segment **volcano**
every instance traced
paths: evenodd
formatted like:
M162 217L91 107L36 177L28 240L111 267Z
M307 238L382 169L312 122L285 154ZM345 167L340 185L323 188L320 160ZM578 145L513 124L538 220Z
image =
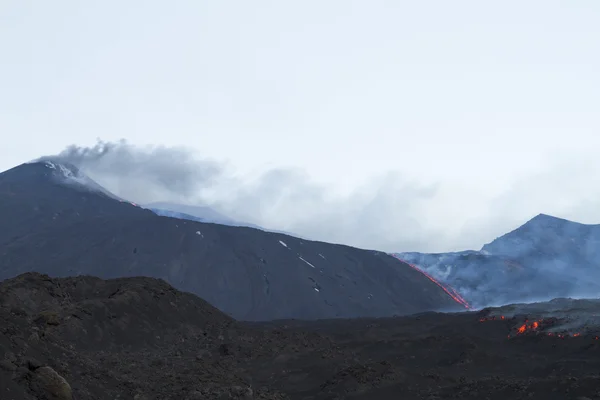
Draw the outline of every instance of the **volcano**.
M465 309L435 283L408 265L385 253L301 239L296 237L245 227L237 227L166 217L136 206L110 193L73 166L61 163L57 160L44 160L39 162L24 164L0 174L0 220L2 224L0 235L0 279L10 278L25 272L35 271L57 277L87 275L109 278L144 276L164 279L178 289L196 294L233 317L244 320L307 319L403 315L432 310L460 310Z
M516 229L483 246L481 251L468 251L449 253L426 254L422 253L395 253L397 257L416 266L443 283L454 288L471 303L476 307L494 306L520 302L534 302L562 298L597 298L600 294L600 225L587 225L543 214L539 214Z

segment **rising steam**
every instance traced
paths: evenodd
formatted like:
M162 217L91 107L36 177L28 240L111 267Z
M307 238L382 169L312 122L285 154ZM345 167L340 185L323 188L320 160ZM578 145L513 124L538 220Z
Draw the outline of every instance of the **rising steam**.
M259 225L269 229L284 230L309 238L393 252L405 249L415 251L437 248L468 248L469 244L489 242L494 236L514 228L541 211L536 202L529 208L520 203L521 199L531 197L527 189L544 190L545 195L539 204L549 210L548 199L559 198L573 209L584 210L577 197L589 182L584 163L574 163L575 178L564 172L566 163L560 165L559 181L552 184L562 192L554 194L545 185L551 172L516 182L510 193L500 195L487 213L477 213L468 206L473 192L452 186L412 182L397 173L383 173L346 195L341 195L329 187L316 183L301 171L293 169L272 169L253 179L241 177L224 163L201 157L189 149L159 146L140 147L124 142L100 142L91 147L70 146L55 157L75 165L97 182L120 197L142 204L161 201L208 206L233 219ZM506 254L497 246L487 252L444 253L437 255L402 253L401 258L424 268L433 278L449 283L475 307L548 299L551 292L554 297L587 297L600 292L595 282L600 282L600 252L600 235L562 225L554 228L538 224L519 237L519 255ZM553 242L542 232L551 232L559 241ZM548 244L539 256L540 243ZM590 203L590 209L598 211L600 207ZM533 237L542 238L537 243L528 240ZM563 193L564 186L571 190Z
M585 225L541 214L517 229L484 246L481 252L472 251L468 252L435 254L407 253L396 254L398 258L417 265L422 270L454 288L466 298L476 308L520 302L539 302L561 297L578 298L597 298L600 294L600 249L598 245L600 237L600 225Z
M195 153L184 148L134 146L124 141L116 142L99 141L94 147L70 146L57 155L42 158L59 159L76 166L97 182L120 197L142 204L164 201L178 203L208 206L229 217L268 228L294 232L304 237L377 249L420 248L429 241L442 242L446 237L425 224L424 219L420 218L428 204L441 195L439 186L425 185L407 181L397 174L387 173L375 178L346 196L340 196L325 186L317 184L301 171L294 169L275 169L267 171L254 180L237 177L224 163L197 157Z
M219 163L209 160L200 160L194 157L193 153L183 148L168 148L163 146L140 148L133 146L123 140L119 142L109 142L99 141L94 147L83 147L71 145L57 155L43 158L58 159L76 166L109 189L122 197L141 202L149 202L175 198L180 199L191 198L216 183L223 173L222 167Z

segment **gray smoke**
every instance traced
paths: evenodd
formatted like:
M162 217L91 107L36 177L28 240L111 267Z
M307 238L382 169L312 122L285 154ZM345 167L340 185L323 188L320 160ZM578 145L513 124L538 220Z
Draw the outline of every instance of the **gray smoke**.
M93 147L70 146L60 153L50 158L73 164L101 185L121 197L140 204L167 202L208 206L229 217L268 228L293 232L304 237L374 249L421 248L431 241L440 242L447 238L422 224L421 218L427 203L439 194L437 185L423 185L407 181L398 174L388 173L374 179L348 195L337 196L325 186L315 183L299 169L273 169L252 180L236 177L235 171L228 169L224 163L197 157L195 153L184 148L134 146L123 140L119 142L99 142Z
M118 142L110 142L100 141L93 147L70 146L57 155L41 158L41 160L48 158L60 160L74 165L112 192L128 200L144 203L169 199L179 201L195 197L204 190L213 186L223 174L223 166L215 161L195 158L193 152L182 148L171 148L160 146L143 148L131 145L123 140Z
M75 165L97 182L120 197L142 204L161 201L209 207L233 219L259 225L265 228L292 232L308 238L386 251L406 249L417 251L434 247L442 248L468 241L489 241L495 234L507 232L525 222L552 202L542 194L539 201L522 202L541 190L546 196L556 186L559 190L572 189L560 197L569 210L584 210L577 193L589 186L589 168L577 163L568 171L580 173L576 178L566 172L566 164L559 165L558 181L551 181L552 171L532 177L526 177L495 200L489 213L476 215L465 225L445 226L443 222L457 220L451 211L462 205L444 191L447 187L434 184L427 185L409 181L398 173L384 173L345 195L337 194L326 186L316 183L299 169L271 169L253 180L239 177L223 163L203 158L184 148L134 146L124 142L99 142L93 147L70 146L53 158ZM438 279L451 285L477 308L521 302L543 301L559 297L599 297L600 290L600 228L542 216L484 247L484 251L434 254L402 253L400 257L419 266ZM479 216L482 220L475 224L471 221ZM589 207L600 209L592 201Z
M481 198L478 190L467 182L433 184L412 181L398 173L387 172L373 178L350 193L341 195L327 186L315 182L300 169L272 169L253 179L241 177L225 163L201 157L189 149L158 146L139 147L124 142L100 142L91 147L70 146L56 156L77 166L93 179L120 197L142 204L165 202L207 206L233 219L259 225L269 229L293 232L304 237L386 251L423 251L474 248L513 228L542 211L574 218L600 217L600 186L590 184L600 172L594 159L568 157L537 175L525 176L493 199Z

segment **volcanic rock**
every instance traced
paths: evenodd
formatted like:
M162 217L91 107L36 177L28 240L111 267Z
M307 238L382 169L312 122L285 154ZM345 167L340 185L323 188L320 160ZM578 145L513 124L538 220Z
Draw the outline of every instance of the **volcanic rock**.
M525 319L533 320L540 309L551 310L554 304L541 305L509 318L492 318L497 312L514 310L503 309L451 314L429 313L395 318L305 321L237 322L195 295L178 291L162 280L137 277L106 280L87 276L60 278L34 273L27 273L0 283L0 398L13 400L54 399L100 400L129 399L145 400L192 399L360 399L519 399L560 400L580 397L597 398L600 349L594 336L587 334L560 338L532 332L512 338L506 337ZM52 310L62 317L59 325L40 324L36 319L42 310ZM43 334L40 340L23 347L24 339L35 327ZM12 314L10 305L20 302L25 313ZM576 309L594 311L598 307L580 302ZM559 324L566 315L559 313ZM565 303L567 311L572 304Z
M66 380L50 367L45 366L35 369L33 374L30 385L32 391L40 398L50 400L71 400L73 399L71 387Z

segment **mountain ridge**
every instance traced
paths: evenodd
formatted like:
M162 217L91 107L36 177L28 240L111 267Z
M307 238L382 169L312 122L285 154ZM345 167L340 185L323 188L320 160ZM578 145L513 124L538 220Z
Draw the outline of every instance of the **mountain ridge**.
M163 202L157 202L143 205L143 207L152 211L158 215L163 216L194 221L232 226L255 228L264 231L279 233L305 239L297 234L279 230L270 229L251 223L235 220L222 214L208 206L196 206Z
M203 223L158 216L151 211L108 197L100 192L75 190L71 185L56 182L49 175L50 168L39 163L24 165L0 174L0 220L9 221L0 235L0 280L33 270L53 276L93 275L103 278L112 278L141 275L164 279L179 289L194 293L237 319L262 320L295 318L308 319L400 315L444 309L453 310L462 309L450 297L420 273L385 253L307 240L252 228Z

